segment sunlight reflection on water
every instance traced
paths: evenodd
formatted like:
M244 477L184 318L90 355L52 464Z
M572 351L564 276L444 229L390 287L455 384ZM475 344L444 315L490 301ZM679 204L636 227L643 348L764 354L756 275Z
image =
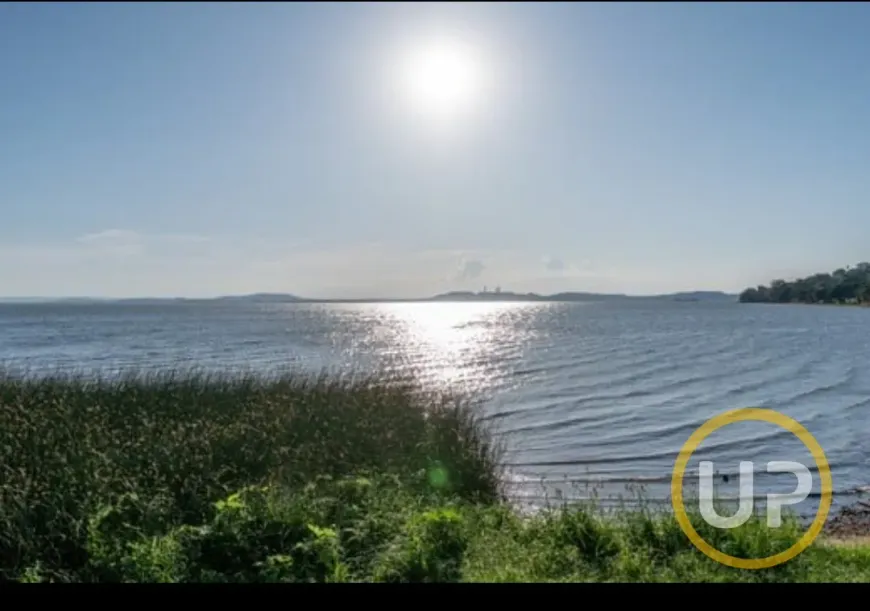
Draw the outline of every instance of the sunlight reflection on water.
M506 375L508 366L517 359L525 346L535 335L530 328L532 315L542 306L535 304L484 303L402 303L384 305L378 308L381 318L378 331L384 342L396 348L398 360L412 366L426 383L442 387L460 387L464 390L478 390L491 386Z

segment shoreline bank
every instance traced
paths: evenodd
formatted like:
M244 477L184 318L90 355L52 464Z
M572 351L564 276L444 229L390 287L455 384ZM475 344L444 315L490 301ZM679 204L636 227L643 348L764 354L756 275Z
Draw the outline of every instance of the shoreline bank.
M867 581L870 546L840 551L820 541L787 565L766 572L738 571L715 563L696 550L673 518L643 508L609 511L611 520L587 510L588 506L550 507L533 516L520 515L505 494L501 447L475 415L474 405L461 396L423 392L421 387L373 377L293 375L273 378L170 372L98 380L71 376L21 378L0 374L0 581L144 582L533 581ZM739 557L763 557L787 548L803 533L796 520L774 530L756 520L726 532L697 521L698 530L719 548ZM830 532L841 537L849 531L843 526Z

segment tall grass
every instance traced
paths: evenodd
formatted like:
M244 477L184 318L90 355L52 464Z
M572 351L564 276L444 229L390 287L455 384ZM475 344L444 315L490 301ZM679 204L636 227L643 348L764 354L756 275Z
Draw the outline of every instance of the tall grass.
M669 515L645 511L628 511L605 517L591 505L553 507L525 518L505 504L476 504L429 489L412 490L393 476L316 478L302 488L248 487L217 502L210 517L197 525L170 525L165 518L170 499L126 497L94 514L87 524L88 565L75 573L50 568L38 561L20 574L20 581L235 582L450 582L467 581L490 582L763 582L868 581L870 548L812 548L786 564L762 571L739 570L714 562L695 549ZM695 526L721 550L743 557L764 557L793 545L803 530L791 519L784 528L772 532L758 519L733 530L714 532L693 514Z
M523 516L505 501L499 447L476 418L474 405L459 395L425 392L415 382L382 377L206 374L193 370L103 378L79 375L29 376L0 373L0 581L297 582L320 581L867 581L870 574L870 548L841 549L816 545L785 565L762 571L738 570L718 564L694 548L671 515L648 510L642 503L606 516L593 505L555 506L533 516ZM692 514L697 531L717 549L738 557L759 558L787 549L803 532L795 519L773 531L756 519L734 530L716 530Z
M162 499L161 519L169 525L197 524L213 516L215 502L240 489L254 485L301 486L320 476L372 473L396 475L406 486L431 487L477 503L501 499L499 449L476 422L473 405L457 395L426 393L412 382L365 377L291 374L267 377L244 374L209 374L190 370L159 373L130 373L111 378L66 374L39 377L0 372L0 575L10 578L37 562L46 568L76 572L88 565L88 521L94 514L124 498Z

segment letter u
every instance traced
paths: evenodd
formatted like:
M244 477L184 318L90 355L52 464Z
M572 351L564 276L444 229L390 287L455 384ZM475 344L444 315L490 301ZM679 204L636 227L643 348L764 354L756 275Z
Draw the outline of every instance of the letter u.
M716 511L713 504L714 491L713 484L713 463L709 461L701 461L699 467L699 500L701 513L706 522L715 527L726 529L736 528L748 521L752 514L754 503L753 465L752 461L741 461L739 472L739 506L737 512L729 517L720 516Z

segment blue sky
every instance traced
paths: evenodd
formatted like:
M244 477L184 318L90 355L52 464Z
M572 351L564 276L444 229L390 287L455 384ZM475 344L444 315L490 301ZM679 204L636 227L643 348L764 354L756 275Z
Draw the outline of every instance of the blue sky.
M870 259L868 191L870 76L864 65L870 49L870 7L864 4L644 4L640 3L324 4L5 4L0 12L0 296L199 296L279 290L309 296L415 296L488 285L523 291L583 290L646 293L696 289L728 290ZM394 67L424 40L442 35L462 40L480 59L486 84L470 112L437 122L403 96Z

